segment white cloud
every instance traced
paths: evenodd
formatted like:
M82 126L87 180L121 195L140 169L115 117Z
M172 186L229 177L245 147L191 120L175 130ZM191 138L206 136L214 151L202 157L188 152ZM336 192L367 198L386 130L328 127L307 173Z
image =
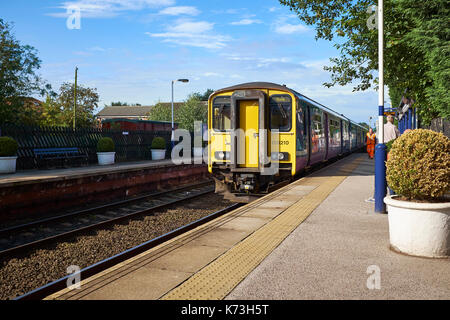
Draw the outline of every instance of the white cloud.
M301 24L296 23L296 24L288 22L290 20L298 20L298 16L291 14L287 14L289 15L283 15L278 17L278 20L273 23L272 25L272 29L277 33L282 34L286 34L303 33L309 31L309 28Z
M172 32L187 33L193 33L198 34L207 32L213 29L214 24L204 21L192 22L194 21L186 21L184 22L180 22L177 24L168 28L168 30Z
M203 21L178 21L176 24L167 28L167 32L159 33L146 33L148 36L156 38L164 38L163 42L172 43L179 45L187 46L200 47L210 49L217 49L225 47L227 42L231 40L230 37L218 34L214 34L213 32L214 23Z
M170 15L174 16L183 15L190 15L195 16L199 14L200 14L200 12L196 7L188 6L176 6L172 7L169 7L164 9L159 12L159 14L164 15Z
M300 24L295 24L297 25L285 23L287 24L283 24L277 25L275 27L275 32L278 33L283 34L287 34L300 33L308 31L308 28Z
M230 23L232 24L230 25L244 25L259 24L263 22L257 19L242 19L242 20Z
M122 12L129 11L137 11L149 8L155 8L169 6L174 4L176 0L78 0L74 1L66 1L62 2L59 8L64 9L64 12L52 13L48 14L51 16L58 17L68 17L67 8L78 8L81 12L81 18L104 18L116 16Z

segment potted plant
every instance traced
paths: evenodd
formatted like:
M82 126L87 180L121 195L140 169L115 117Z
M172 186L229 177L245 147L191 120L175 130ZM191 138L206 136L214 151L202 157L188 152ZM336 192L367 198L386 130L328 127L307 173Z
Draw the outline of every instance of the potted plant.
M161 160L165 159L166 151L166 142L164 138L160 137L155 137L152 142L151 149L152 156L152 160Z
M441 133L437 133L430 130L418 129L401 136L393 143L390 153L390 157L386 164L387 168L386 174L389 187L395 191L396 195L387 196L384 201L387 205L389 225L390 243L393 249L410 255L430 257L450 257L450 199L448 195L450 188L450 140Z
M99 165L107 165L114 164L115 160L115 146L114 142L111 138L107 137L103 137L98 141L97 148L97 152Z
M14 173L16 170L16 164L17 158L16 154L17 152L18 146L17 142L13 139L9 137L0 137L0 173Z
M195 135L194 138L194 143L193 152L194 158L203 158L203 137L201 136Z

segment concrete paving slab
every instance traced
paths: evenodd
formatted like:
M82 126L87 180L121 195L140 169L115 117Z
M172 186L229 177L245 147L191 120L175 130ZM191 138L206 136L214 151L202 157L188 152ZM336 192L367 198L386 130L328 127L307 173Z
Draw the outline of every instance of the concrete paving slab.
M259 206L261 208L281 208L285 209L297 201L294 200L288 200L284 201L278 200L271 200L269 201L264 203Z
M450 259L429 259L406 256L393 252L389 248L388 216L381 214L373 214L373 204L364 201L373 195L374 178L373 173L373 160L364 160L350 176L344 180L310 216L242 282L228 295L227 299L266 299L270 300L289 299L450 299ZM380 288L374 287L374 280L379 274Z
M171 289L191 276L191 273L147 267L142 267L137 270L122 277L113 282L110 282L106 285L92 292L81 298L81 300L155 300Z
M249 233L245 231L240 231L227 228L222 228L220 227L203 235L197 238L191 242L192 245L207 246L214 246L224 248L230 248L237 243L245 238Z
M242 217L262 218L263 219L270 220L277 216L286 209L282 208L262 208L258 207L249 211L242 215Z
M166 270L178 271L190 273L196 272L203 267L215 259L228 249L223 247L208 246L191 244L187 244L180 247L150 263L147 266L151 268L156 268Z
M258 229L263 225L267 223L267 219L254 217L242 216L240 217L234 218L234 219L222 225L221 228L224 228L231 229L239 231L252 232Z

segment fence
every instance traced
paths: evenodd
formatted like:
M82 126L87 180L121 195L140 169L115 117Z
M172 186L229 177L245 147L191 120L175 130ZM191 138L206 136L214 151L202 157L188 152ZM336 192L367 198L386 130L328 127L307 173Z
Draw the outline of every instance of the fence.
M434 131L443 133L445 135L450 138L450 120L448 120L441 118L436 118L432 120L429 126L425 126L423 127Z
M35 165L33 149L38 148L53 148L76 147L82 152L87 154L89 159L90 164L97 164L97 142L102 137L110 137L115 141L116 161L120 162L146 160L151 160L151 145L153 138L157 136L162 137L166 140L166 144L169 156L171 151L171 132L147 131L132 131L124 132L120 130L108 129L82 128L74 130L70 128L62 127L36 127L20 126L8 124L0 125L0 135L13 137L18 143L19 147L18 152L17 169L34 169Z

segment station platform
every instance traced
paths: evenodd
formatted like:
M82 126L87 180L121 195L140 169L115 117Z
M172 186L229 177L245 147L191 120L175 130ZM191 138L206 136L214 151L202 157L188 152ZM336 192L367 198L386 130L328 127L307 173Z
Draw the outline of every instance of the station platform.
M119 163L105 166L95 165L63 169L31 170L19 171L13 174L0 174L0 220L17 218L23 215L40 214L50 210L62 210L75 208L81 204L86 205L96 202L115 200L157 190L161 188L178 185L208 178L207 166L199 159L192 159L192 164L175 165L170 159L159 161L146 161Z
M64 289L46 299L77 300L154 299L173 300L262 299L267 300L294 299L448 299L450 295L450 261L446 259L427 259L402 255L390 250L387 215L373 213L373 204L365 201L373 195L374 163L364 154L354 154L221 217L90 278L82 280L80 289ZM373 275L378 277L373 287Z

